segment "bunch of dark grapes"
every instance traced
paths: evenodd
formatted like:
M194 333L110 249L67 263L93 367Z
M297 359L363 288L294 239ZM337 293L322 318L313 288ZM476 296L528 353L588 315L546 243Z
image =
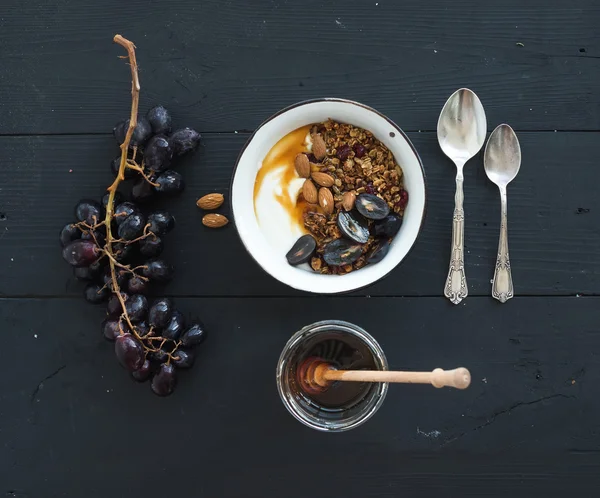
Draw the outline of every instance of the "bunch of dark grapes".
M181 174L172 169L176 158L196 149L200 140L200 134L188 127L171 132L171 117L165 107L157 106L149 110L146 117L138 119L126 153L112 161L111 166L116 180L99 202L87 199L79 201L75 208L75 221L61 229L60 238L63 249L63 257L73 268L74 275L79 279L87 282L84 292L85 300L94 304L107 302L107 316L102 325L102 333L107 340L114 341L117 360L130 372L133 379L140 382L150 379L152 391L163 397L172 393L176 384L176 368L190 368L194 362L194 347L204 340L206 333L202 323L186 324L183 315L168 298L158 298L151 303L146 296L153 283L164 284L173 278L173 268L161 257L165 236L175 227L175 219L167 210L152 210L148 203L155 197L177 195L184 190L184 182ZM122 158L125 162L124 179L133 181L130 200L126 200L117 188L121 180L119 174ZM114 135L123 152L130 121L123 121L114 126Z

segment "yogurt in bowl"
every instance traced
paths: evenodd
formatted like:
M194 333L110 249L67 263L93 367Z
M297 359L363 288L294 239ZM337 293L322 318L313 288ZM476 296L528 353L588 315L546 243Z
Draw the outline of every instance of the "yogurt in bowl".
M244 245L257 262L272 276L296 289L319 293L337 293L351 291L371 284L384 276L402 261L415 242L424 217L425 207L425 180L421 161L413 146L400 128L387 118L371 108L355 102L338 99L322 99L300 103L283 110L263 123L250 138L239 156L232 182L231 201L236 227ZM393 156L402 169L403 186L410 194L410 201L403 212L403 222L399 232L393 239L386 256L379 263L365 266L341 275L326 274L318 271L320 264L291 266L285 256L295 241L308 230L302 221L303 199L299 193L305 181L289 164L299 152L310 153L312 145L310 131L313 125L330 120L340 123L347 123L370 132ZM394 208L393 198L387 196L388 203ZM335 194L340 193L332 185L327 184Z
M303 206L298 201L305 179L298 176L293 167L294 159L298 153L312 150L312 143L310 135L310 126L304 126L290 133L277 142L264 158L257 174L254 186L254 208L257 221L262 232L272 246L285 254L289 250L299 237L306 233L301 221Z

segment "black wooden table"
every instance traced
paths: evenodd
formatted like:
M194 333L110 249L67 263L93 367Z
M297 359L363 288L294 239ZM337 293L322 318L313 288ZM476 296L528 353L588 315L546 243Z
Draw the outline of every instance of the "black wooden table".
M0 393L0 496L14 497L239 497L558 496L596 496L600 478L599 320L600 290L599 168L600 92L600 5L592 0L420 1L261 1L181 0L177 2L60 0L49 2L4 0L0 9L0 318L2 322ZM271 114L296 101L324 96L348 97L379 109L406 130L422 157L428 180L429 203L425 226L412 253L388 278L365 290L343 297L321 297L295 292L266 275L244 251L233 227L209 233L194 203L200 194L228 191L233 165L250 132ZM111 126L129 113L129 72L111 38L119 32L137 43L141 83L141 111L162 102L180 123L203 132L203 148L180 167L188 182L186 193L170 205L179 223L165 250L178 274L166 291L190 317L201 317L211 334L194 369L183 376L175 395L163 400L127 378L98 329L105 310L83 302L80 285L61 258L56 235L80 197L99 197L111 180L109 163L116 153ZM394 368L469 367L474 383L466 392L394 385L382 409L366 425L345 434L322 434L303 427L286 412L277 395L274 376L277 357L290 335L306 323L335 317L360 324L378 338ZM434 129L445 98L462 85L476 90L486 108L489 130L505 121L516 129L524 152L521 172L509 191L509 239L517 297L503 306L489 296L499 230L498 190L485 177L481 155L465 168L466 260L471 295L457 307L441 296L448 265L455 170L439 149Z

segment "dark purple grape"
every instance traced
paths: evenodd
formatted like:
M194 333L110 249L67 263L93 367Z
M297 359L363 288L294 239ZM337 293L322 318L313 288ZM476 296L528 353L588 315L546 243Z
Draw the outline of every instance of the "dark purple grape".
M158 363L158 364L166 362L168 360L168 356L167 352L162 349L158 349L158 350L150 352L149 355L153 362Z
M97 260L88 267L89 269L97 275L100 276L104 270L105 265L107 265L108 261L106 258L102 258Z
M176 367L185 369L193 366L195 360L195 356L194 352L182 349L177 349L173 355L173 362Z
M375 245L372 251L367 260L368 264L375 264L379 262L386 256L388 252L390 247L390 243L388 239L382 239Z
M98 275L98 271L93 270L90 265L87 267L77 267L73 268L73 273L75 277L79 280L86 281L92 281L96 279Z
M119 192L115 192L114 201L114 205L116 206L122 203L123 201L123 195ZM105 209L108 203L110 193L108 192L103 195L103 196L101 200L102 205L103 205Z
M104 284L111 291L115 290L113 288L112 273L110 267L111 266L107 266L102 274L101 279ZM120 288L124 288L127 284L129 277L129 273L124 270L115 269L117 283Z
M398 232L403 222L403 218L396 214L392 213L382 220L375 222L374 227L374 232L376 236L381 237L394 237Z
M369 231L368 222L364 217L360 215L356 216L355 212L349 212L341 211L338 215L337 225L342 235L357 243L364 244L368 241L370 235Z
M110 341L114 341L121 333L119 325L119 320L115 319L107 318L102 323L101 329L103 334L104 338Z
M175 341L179 338L185 327L185 319L182 313L175 309L172 314L169 322L164 328L161 334L162 338L169 339Z
M128 241L133 240L139 237L143 234L144 228L146 224L146 220L144 216L140 213L134 213L125 218L121 223L118 228L118 234L119 238L123 239Z
M131 295L126 302L126 312L129 318L132 323L136 323L141 321L145 319L148 314L148 302L146 297L138 294L139 295Z
M109 316L116 317L120 316L123 312L121 303L117 295L113 293L110 297L108 301L107 308L107 313ZM126 303L128 299L128 295L121 291L121 295Z
M109 292L107 288L102 285L95 283L89 283L84 290L84 297L87 302L94 304L98 304L106 300L108 297Z
M205 340L206 336L206 332L203 324L199 323L191 325L181 337L182 344L186 347L189 347L197 345L201 343Z
M142 321L134 325L139 336L143 337L149 334L150 328L147 322L146 321Z
M356 198L355 205L360 214L369 219L376 220L381 220L388 216L390 210L386 201L379 197L373 194L361 194Z
M159 259L154 259L146 262L145 266L142 271L144 276L154 281L164 283L169 281L173 278L174 269L163 260Z
M134 130L130 144L133 146L140 146L145 144L152 135L152 128L148 120L142 117L143 118L139 118L135 129ZM129 119L126 123L127 128L129 125Z
M139 243L139 251L142 256L149 258L158 257L162 252L163 248L163 244L161 238L155 235L144 238Z
M154 134L169 134L171 130L172 122L170 114L161 104L150 109L146 114L146 118L151 125Z
M104 216L104 210L101 204L93 200L86 199L79 201L75 208L75 216L77 220L86 222L87 224L92 226L98 223L103 220Z
M160 329L164 328L170 321L173 310L173 305L170 299L166 298L160 298L153 303L148 312L148 321L149 325L155 328Z
M170 166L173 155L173 150L167 138L163 136L158 135L151 138L146 145L144 151L144 162L145 168L152 171L159 172L167 170Z
M170 143L173 148L175 155L182 155L197 148L200 142L201 135L195 130L189 128L185 128L174 131L169 138Z
M144 382L150 378L151 372L151 367L150 360L146 359L140 368L136 370L131 373L133 379L139 382Z
M144 350L140 342L130 333L125 333L117 337L115 341L115 353L119 361L123 367L130 371L134 371L140 369L144 362Z
M131 276L127 283L127 291L131 294L147 294L149 287L149 282L140 277L141 276Z
M82 240L90 240L94 242L98 245L102 247L105 245L105 235L101 231L97 229L98 230L89 230L82 232L81 237Z
M150 224L149 231L157 235L163 235L171 231L175 226L175 219L168 211L164 210L159 210L152 213L148 216L148 223Z
M62 255L66 262L72 266L79 267L88 266L95 262L101 254L101 250L94 242L87 240L76 240L71 242L66 246L63 249Z
M119 262L122 263L132 258L135 253L135 248L133 244L126 244L121 242L117 242L112 244L112 248L115 259Z
M135 204L126 201L126 202L119 203L116 207L114 211L114 216L118 226L129 216L134 213L140 212Z
M174 366L170 364L162 363L157 372L152 379L151 384L151 388L154 393L160 396L167 396L171 394L175 388L176 384L176 375Z
M125 127L126 122L127 121L123 120L117 123L113 129L113 134L115 139L120 146L123 142L124 142L127 130L126 125Z
M61 230L60 235L60 242L63 247L75 240L81 238L81 230L73 223L65 225Z
M111 161L111 170L114 176L117 177L120 167L121 157L120 155ZM135 177L137 172L133 169L125 168L124 172L124 176L125 180L129 180Z
M185 189L185 184L182 175L177 172L171 170L167 170L162 173L158 176L154 182L159 185L156 187L154 187L156 191L162 194L169 195L175 195L180 193Z
M339 266L351 264L357 260L362 254L362 245L356 243L350 240L342 239L337 239L326 244L323 251L323 258L328 265L335 266Z
M313 236L309 234L305 234L298 239L286 255L289 265L298 265L307 262L312 256L316 248L316 241Z
M142 203L147 202L153 198L156 194L154 187L143 178L138 178L135 182L132 187L131 196L134 201Z
M130 147L143 145L148 140L152 134L152 129L150 124L146 118L138 118L136 127L135 128L130 143ZM118 123L113 130L113 133L119 145L123 144L125 140L127 131L128 131L130 120Z

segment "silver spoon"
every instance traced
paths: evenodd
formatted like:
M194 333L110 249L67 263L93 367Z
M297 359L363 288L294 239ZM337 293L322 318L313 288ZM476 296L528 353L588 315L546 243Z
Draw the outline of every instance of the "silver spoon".
M512 277L509 257L507 233L507 186L516 176L520 168L521 160L521 153L519 141L513 129L508 124L501 124L491 134L485 149L484 162L485 171L489 179L499 187L501 202L501 222L498 252L494 276L492 284L492 296L503 303L514 296Z
M449 270L443 294L454 304L458 304L468 295L468 291L464 267L464 252L463 167L466 162L477 154L484 143L487 130L487 123L483 106L475 93L468 89L462 88L453 93L444 105L439 118L437 128L438 141L442 150L455 164L457 169L456 182L455 205L453 221L452 249Z

